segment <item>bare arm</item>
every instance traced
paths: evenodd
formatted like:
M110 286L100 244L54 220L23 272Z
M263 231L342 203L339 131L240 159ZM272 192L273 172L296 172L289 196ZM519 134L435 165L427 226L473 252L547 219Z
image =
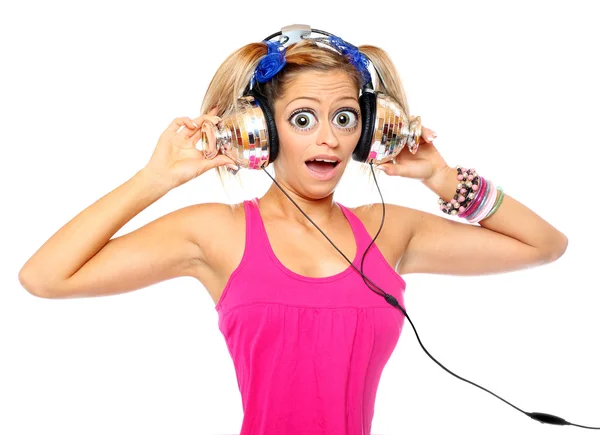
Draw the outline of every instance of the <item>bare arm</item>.
M494 214L474 225L470 223L458 222L430 213L396 206L390 206L392 230L388 232L388 240L400 247L401 257L396 269L399 274L424 273L459 275L482 275L512 271L542 265L560 258L567 248L568 240L566 236L530 209L508 195L504 195L503 201ZM451 200L456 193L458 181L456 168L449 167L433 144L434 131L422 126L423 142L415 156L408 152L399 153L394 162L379 165L387 174L417 179L445 201Z
M539 266L557 260L567 250L568 240L566 236L527 207L508 195L505 194L503 202L495 214L475 225L463 222L458 222L430 213L412 210L409 220L412 230L412 235L398 269L400 274L417 273L432 273L458 275L481 275L506 272ZM449 168L442 179L439 186L427 186L447 201L453 197L456 187L456 169Z
M34 295L46 297L70 278L109 243L109 239L124 225L140 212L166 194L170 189L145 170L141 170L123 184L109 193L81 212L61 228L47 241L39 249L25 264L19 272L19 279L24 288Z
M222 204L190 206L164 216L129 234L114 239L110 238L131 219L170 190L217 166L232 163L224 154L208 161L195 146L201 135L201 126L205 120L219 121L214 108L211 114L202 115L192 120L186 117L175 118L161 135L149 163L126 182L100 199L77 215L50 238L26 263L19 272L19 279L24 288L38 297L56 298L107 295L137 289L162 280L184 275L194 276L194 267L202 258L202 250L196 241L204 239L203 228L210 228L198 222L187 223L199 214L204 219L210 219L210 213L198 213L198 208L205 210L222 208ZM198 225L201 230L191 233Z

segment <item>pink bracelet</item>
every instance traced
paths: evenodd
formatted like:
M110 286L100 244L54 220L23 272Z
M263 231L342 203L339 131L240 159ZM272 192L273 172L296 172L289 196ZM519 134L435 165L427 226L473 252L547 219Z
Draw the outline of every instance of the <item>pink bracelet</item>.
M457 215L461 218L465 218L469 216L473 211L477 209L485 196L485 194L487 183L483 177L479 176L479 187L473 200L465 210L465 211Z
M464 214L464 219L468 220L474 217L480 213L483 207L487 204L487 200L489 196L491 189L491 185L489 181L484 179L485 185L482 189L483 193L477 207L471 209L468 213Z
M487 182L490 184L490 191L486 200L486 202L481 211L475 216L466 220L471 223L477 223L481 221L489 212L493 206L495 202L498 192L495 185L490 181Z

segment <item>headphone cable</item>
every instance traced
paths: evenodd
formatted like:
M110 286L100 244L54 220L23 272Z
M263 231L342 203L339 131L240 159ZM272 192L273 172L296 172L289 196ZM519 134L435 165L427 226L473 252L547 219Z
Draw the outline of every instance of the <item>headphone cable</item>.
M364 268L364 259L369 249L373 244L381 231L385 218L385 203L375 175L372 161L369 165L382 202L382 207L383 211L381 224L375 236L365 250L361 260L361 270L358 270L354 264L345 256L329 238L310 218L296 203L271 175L262 166L261 168L272 180L277 186L290 200L295 206L319 231L329 242L362 277L367 287L377 294L381 296L391 305L401 310L404 315L409 321L414 331L420 345L426 354L437 364L447 372L461 380L477 387L491 394L517 410L533 419L542 423L557 425L570 425L588 429L600 430L600 427L590 427L571 423L557 416L550 414L538 412L526 412L487 389L475 383L463 378L449 370L432 356L423 345L414 325L412 321L404 309L393 295L388 294L382 289L373 283L362 271ZM376 291L370 284L371 284L382 292Z

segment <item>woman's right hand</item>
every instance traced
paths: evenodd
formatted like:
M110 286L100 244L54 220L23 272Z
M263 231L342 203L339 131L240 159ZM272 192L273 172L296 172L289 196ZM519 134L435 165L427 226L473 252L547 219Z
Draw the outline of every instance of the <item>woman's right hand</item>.
M193 119L186 117L176 118L164 131L159 138L157 145L150 160L144 169L172 189L179 186L213 168L224 165L236 163L231 159L220 153L212 159L205 158L203 150L195 147L202 135L202 124L206 121L216 125L220 119L216 116L217 110L213 109L208 113Z

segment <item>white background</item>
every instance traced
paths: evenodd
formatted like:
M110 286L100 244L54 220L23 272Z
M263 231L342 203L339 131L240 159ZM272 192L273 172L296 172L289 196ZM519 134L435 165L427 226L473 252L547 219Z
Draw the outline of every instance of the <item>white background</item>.
M160 134L176 116L197 117L204 92L219 64L237 47L259 40L289 24L302 23L331 32L355 44L375 44L388 51L400 72L413 114L438 133L436 145L449 164L472 166L570 237L568 251L556 262L536 269L478 277L407 275L406 307L427 350L452 371L487 388L525 410L552 413L579 424L600 426L600 333L597 249L599 243L597 158L600 73L597 62L600 31L595 1L533 2L363 2L365 10L350 2L248 2L194 2L20 2L0 7L0 111L2 213L0 323L0 434L239 434L243 415L233 365L218 327L215 307L206 290L192 278L175 279L119 296L63 300L39 299L21 288L17 271L51 235L82 210L127 180L146 164ZM409 322L383 374L376 403L372 434L584 434L584 429L541 425L481 390L452 377L429 359L419 346ZM125 225L115 236L123 235L177 208L208 201L229 202L213 170L168 193ZM379 179L385 201L437 213L437 196L415 181L382 175ZM380 201L378 194L361 179L344 175L335 199L348 206ZM248 197L263 195L271 180L259 172L245 175Z

